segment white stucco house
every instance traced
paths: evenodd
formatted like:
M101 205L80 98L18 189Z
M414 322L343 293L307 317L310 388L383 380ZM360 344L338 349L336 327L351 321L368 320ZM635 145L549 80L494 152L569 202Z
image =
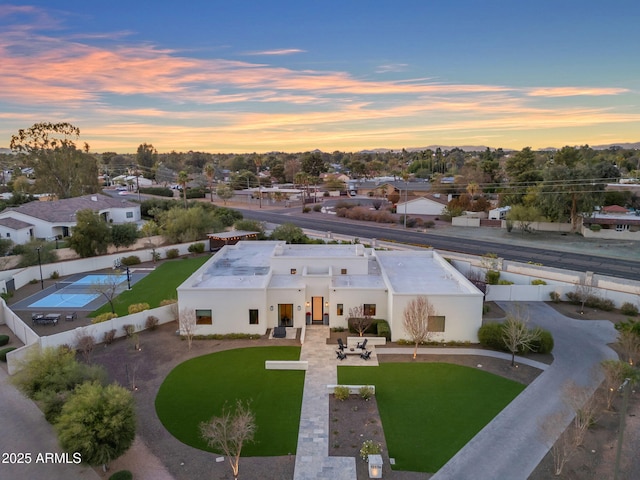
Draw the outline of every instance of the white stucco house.
M0 212L0 236L17 244L24 244L35 238L49 239L55 237L66 237L71 234L71 230L76 224L76 212L87 209L97 212L108 222L119 224L133 222L138 223L141 219L140 205L118 198L114 198L100 194L94 194L53 201L34 201L15 207L8 208Z
M406 202L398 202L396 205L396 212L400 214L427 215L441 215L448 202L448 198L445 194L438 197L434 196L430 197L420 197L409 200Z
M426 296L435 309L437 316L433 322L435 338L445 340L477 341L477 333L482 321L483 294L434 250L407 251L377 251L360 245L289 245L279 241L242 241L234 245L225 246L182 284L177 289L180 312L194 312L196 319L196 334L252 333L262 335L275 326L302 327L304 323L346 328L350 309L361 306L373 317L388 320L393 340L408 338L403 327L403 312L407 304L418 296Z

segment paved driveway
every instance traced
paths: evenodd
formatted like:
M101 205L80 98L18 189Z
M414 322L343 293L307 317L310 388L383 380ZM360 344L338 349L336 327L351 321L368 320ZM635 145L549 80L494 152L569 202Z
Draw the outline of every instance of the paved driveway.
M610 358L617 359L617 354L606 345L615 341L617 331L609 321L585 321L571 319L562 315L543 302L519 303L529 310L531 323L551 331L555 342L553 363L489 424L433 476L431 480L466 479L526 480L573 418L572 414L561 399L562 390L567 381L571 380L594 391L603 379L597 367L602 360ZM548 435L542 435L541 425L548 417L558 412L562 414L562 421L556 421ZM513 309L515 304L511 302L497 302L506 311Z
M3 456L0 460L0 478L5 479L96 480L100 478L92 468L83 465L37 462L39 454L43 454L43 460L46 453L61 452L53 427L45 419L42 413L33 402L25 397L14 387L9 383L8 376L4 370L0 368L0 418L2 422L0 441L0 452ZM5 455L12 453L31 453L31 463L12 463L12 458Z

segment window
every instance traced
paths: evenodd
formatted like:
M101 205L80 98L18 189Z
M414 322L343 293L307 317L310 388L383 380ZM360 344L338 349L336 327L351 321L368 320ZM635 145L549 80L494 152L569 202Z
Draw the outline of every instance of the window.
M428 332L445 332L445 316L429 316L428 321Z
M348 274L347 273L347 269L346 268L342 268L341 270L341 274L344 275Z
M212 325L212 311L209 309L203 309L199 310L197 308L195 312L196 318L196 325Z
M290 271L291 274L294 275L297 273L297 269L295 268L291 268Z
M255 325L259 324L259 313L258 309L249 309L249 321L250 325Z
M344 310L343 305L342 303L338 304L337 303L337 308L336 313L338 316L342 316L344 314Z
M376 304L364 304L363 307L363 314L366 316L374 317L376 314Z
M628 231L629 229L629 225L627 224L616 224L616 226L615 230L619 232L624 231Z
M7 238L11 237L10 236L10 232L7 232L6 235Z
M126 218L133 218L134 214L133 216L133 212L126 212Z

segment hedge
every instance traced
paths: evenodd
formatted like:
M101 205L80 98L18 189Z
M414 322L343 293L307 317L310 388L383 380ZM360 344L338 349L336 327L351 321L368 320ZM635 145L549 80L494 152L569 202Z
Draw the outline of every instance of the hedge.
M10 337L6 335L0 335L0 346L3 346L9 343Z
M543 329L539 339L533 342L533 352L542 354L546 354L551 353L554 347L554 342L552 334L548 331Z
M170 188L166 187L146 187L144 188L139 188L140 194L146 194L167 197L173 197L174 193Z
M116 472L109 477L109 480L133 480L133 475L131 471L127 470L121 470L117 472Z
M8 353L14 350L16 350L16 347L10 347L0 350L0 361L5 362L7 361L6 357Z
M478 332L478 338L481 345L499 351L508 351L502 338L503 332L503 324L492 322L481 326Z

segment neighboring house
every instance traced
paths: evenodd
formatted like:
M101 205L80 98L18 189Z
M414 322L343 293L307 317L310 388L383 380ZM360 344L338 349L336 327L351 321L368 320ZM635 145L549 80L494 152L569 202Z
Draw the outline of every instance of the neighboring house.
M637 212L633 212L626 208L616 205L603 207L599 212L594 212L590 217L583 217L583 225L582 232L585 237L593 237L615 239L636 240L640 240L640 216Z
M425 295L437 311L431 322L435 339L477 342L477 332L482 323L483 294L435 251L380 251L366 248L362 245L289 245L279 241L242 241L234 245L224 247L177 288L179 310L196 316L195 334L221 334L236 333L265 334L268 329L278 326L301 327L305 324L316 324L331 327L347 327L350 309L361 306L371 317L388 320L393 340L409 337L403 328L403 313L407 304L418 296Z
M441 215L448 203L447 199L447 195L442 195L436 194L433 195L411 199L406 202L398 202L396 205L396 213L401 214L426 215Z
M412 181L406 182L402 180L369 180L365 181L359 180L349 180L347 188L351 195L383 196L385 197L391 193L396 192L400 194L401 198L405 198L405 194L410 197L415 196L423 196L431 191L431 184L427 182L422 182Z
M93 210L101 215L107 222L119 224L126 223L138 223L141 219L140 205L118 198L114 198L100 194L93 194L84 196L52 201L34 201L15 207L11 207L0 212L0 233L3 238L10 238L16 243L24 244L35 238L50 239L56 237L65 237L70 236L71 230L76 224L76 212L87 209Z

